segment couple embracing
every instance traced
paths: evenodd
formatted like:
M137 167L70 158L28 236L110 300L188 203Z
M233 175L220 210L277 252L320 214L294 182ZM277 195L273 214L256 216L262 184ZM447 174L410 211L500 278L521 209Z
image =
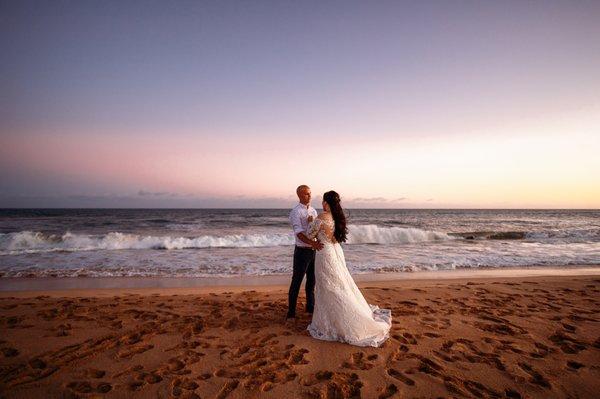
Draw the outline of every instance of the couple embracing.
M293 261L293 274L289 292L289 307L286 319L295 318L297 299L302 281L306 273L306 311L312 314L312 320L307 329L312 337L323 340L344 342L352 345L378 347L388 338L391 325L391 311L367 303L354 281L346 266L344 254L340 243L345 242L347 237L346 219L339 196L335 191L328 191L323 196L323 212L317 216L316 210L310 206L311 190L307 185L301 185L296 190L300 202L289 214L295 238L295 247Z

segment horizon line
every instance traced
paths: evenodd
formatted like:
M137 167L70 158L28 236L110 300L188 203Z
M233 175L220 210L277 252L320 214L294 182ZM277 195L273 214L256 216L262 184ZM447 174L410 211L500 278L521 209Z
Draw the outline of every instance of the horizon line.
M178 207L174 208L170 207L156 207L152 208L144 207L0 207L0 211L13 210L284 210L293 209L290 207L279 207L275 208L267 207L215 207L193 208ZM342 209L361 210L579 210L600 211L600 208L481 208L457 207L435 208L367 208L345 207ZM322 210L322 208L316 207L312 208Z

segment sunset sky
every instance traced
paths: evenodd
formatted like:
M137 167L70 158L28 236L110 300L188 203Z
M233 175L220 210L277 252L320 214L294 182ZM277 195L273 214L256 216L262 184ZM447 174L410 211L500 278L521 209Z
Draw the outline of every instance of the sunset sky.
M0 207L289 207L295 203L295 186L308 183L316 196L334 188L348 207L387 208L600 208L600 1L316 2L249 1L245 2L49 2L1 1L0 14Z

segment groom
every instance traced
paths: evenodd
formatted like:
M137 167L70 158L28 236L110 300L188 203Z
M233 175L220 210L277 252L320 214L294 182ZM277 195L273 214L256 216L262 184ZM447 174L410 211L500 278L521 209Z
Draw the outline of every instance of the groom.
M301 185L295 190L299 199L299 204L292 209L289 216L295 237L295 245L293 261L293 274L288 296L288 310L286 319L295 318L297 300L301 284L305 274L307 276L305 288L306 292L306 312L313 313L314 308L314 298L315 276L314 268L315 262L315 250L322 250L323 244L318 241L309 239L306 235L308 228L309 221L317 217L317 213L315 209L310 206L311 194L310 188L306 185Z

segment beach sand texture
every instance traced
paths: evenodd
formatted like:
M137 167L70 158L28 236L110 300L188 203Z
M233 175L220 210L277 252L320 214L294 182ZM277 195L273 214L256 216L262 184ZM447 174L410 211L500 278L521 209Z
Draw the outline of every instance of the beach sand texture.
M4 398L131 398L387 398L391 397L594 398L600 390L600 276L535 277L363 282L358 285L369 302L392 310L393 326L390 339L380 348L366 348L315 340L305 331L311 316L301 311L305 300L301 292L296 325L283 323L287 302L287 287L258 288L196 293L191 290L102 290L74 293L70 291L18 294L7 292L0 294L0 396Z

